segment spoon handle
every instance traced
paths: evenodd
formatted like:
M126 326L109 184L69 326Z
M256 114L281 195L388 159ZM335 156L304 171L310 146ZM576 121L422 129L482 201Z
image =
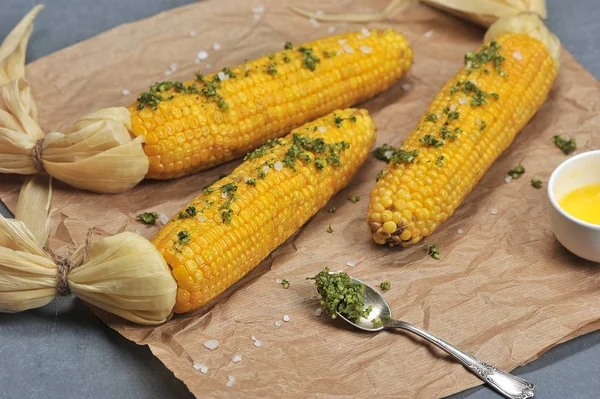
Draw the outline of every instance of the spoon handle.
M400 328L414 333L440 348L457 359L473 373L500 393L506 397L512 399L524 399L534 397L534 384L525 380L502 371L474 357L443 340L438 338L432 334L413 325L403 321L392 320L385 324L385 328Z

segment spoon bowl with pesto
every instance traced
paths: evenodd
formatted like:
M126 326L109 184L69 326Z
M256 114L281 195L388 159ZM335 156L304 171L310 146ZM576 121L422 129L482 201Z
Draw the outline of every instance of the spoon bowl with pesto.
M398 328L415 334L448 353L454 357L470 371L505 397L513 399L526 399L534 396L534 384L525 380L500 370L478 359L430 333L407 322L393 319L391 308L383 296L369 285L358 279L349 276L344 272L332 273L327 268L312 278L322 299L321 304L326 312L330 314L332 318L341 318L355 327L368 332L379 332L386 329Z

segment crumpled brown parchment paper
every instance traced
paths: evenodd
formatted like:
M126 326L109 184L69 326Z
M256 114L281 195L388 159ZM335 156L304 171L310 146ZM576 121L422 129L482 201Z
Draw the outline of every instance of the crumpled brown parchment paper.
M455 213L421 246L400 250L373 245L364 220L369 196L377 172L386 166L374 158L369 159L352 182L329 203L338 213L320 212L295 236L234 287L204 309L176 317L160 327L139 327L99 311L99 317L130 340L147 345L198 397L370 397L374 396L431 398L445 396L482 383L461 366L414 337L401 333L366 334L351 330L314 313L318 305L315 289L305 279L327 266L334 270L341 269L374 285L390 279L393 288L385 294L396 316L425 328L487 362L508 370L532 361L556 344L600 327L600 266L579 259L564 250L552 235L546 215L546 191L531 188L530 178L541 178L545 185L553 169L566 158L551 142L555 133L577 138L578 152L600 148L600 84L563 50L560 74L546 104ZM168 79L188 79L198 70L210 71L280 49L286 40L298 43L327 35L329 26L336 26L334 34L363 27L350 24L313 24L287 10L285 3L274 0L211 0L165 12L149 19L122 26L30 64L26 70L39 108L41 125L47 132L68 127L77 117L102 107L128 104L152 82ZM374 27L390 26L404 33L414 48L415 64L409 77L364 105L373 115L379 130L378 143L400 144L443 83L459 69L464 52L478 48L484 31L422 5L387 22L370 24ZM52 222L55 228L48 245L63 254L82 244L89 227L96 226L111 232L136 229L149 239L159 228L140 225L133 217L141 211L154 210L170 216L206 185L238 165L236 161L196 175L168 182L147 181L120 195L99 195L78 191L55 181ZM381 9L387 1L360 2L337 0L321 6L318 1L295 2L307 9L373 11ZM16 176L1 176L0 197L13 207L22 179ZM504 173L521 162L528 172L520 179L505 184ZM425 243L436 243L441 253L441 261L425 256ZM196 53L204 48L211 53L207 61L195 65ZM219 348L211 352L202 345L209 339L220 340ZM195 361L209 366L206 376L191 366ZM274 281L284 277L292 283L287 291ZM266 7L256 22L250 7ZM292 319L278 327L273 324L286 313ZM178 67L170 78L163 74L173 62ZM354 205L346 199L350 195L361 195L361 201ZM244 356L241 363L231 363L235 354ZM234 386L226 387L228 376L235 376ZM221 51L210 50L213 43L221 43ZM255 348L252 335L264 344ZM357 262L354 268L346 266L347 261ZM133 94L122 96L124 87ZM335 233L325 233L329 224Z

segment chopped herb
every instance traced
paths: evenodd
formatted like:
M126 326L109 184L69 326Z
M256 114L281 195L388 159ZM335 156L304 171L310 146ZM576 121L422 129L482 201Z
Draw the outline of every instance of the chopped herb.
M393 155L397 153L397 150L393 147L387 144L383 144L382 146L376 148L374 152L374 154L377 159L385 161L389 163L392 159Z
M266 173L261 167L257 174L257 178L261 180L265 178L266 174Z
M188 206L185 210L185 212L179 212L178 217L180 219L182 219L194 217L197 215L197 209L193 206Z
M275 58L275 54L273 53L269 53L268 56L268 58L272 60L273 59Z
M454 131L455 134L459 134L464 132L463 131L460 127L456 127Z
M435 147L439 147L444 145L444 142L435 138L432 135L428 134L424 136L419 140L419 141L427 145L433 146Z
M328 209L327 212L332 214L335 213L336 213L336 208L334 207L332 207Z
M458 136L449 129L448 129L446 125L443 125L440 129L440 135L442 139L450 139L454 140L457 139Z
M391 159L391 162L400 163L410 163L414 161L414 160L418 155L418 154L417 150L409 151L407 151L401 148L401 149L394 154Z
M282 285L284 289L288 289L290 285L289 281L285 279L282 279L281 284Z
M381 179L387 174L387 170L382 170L379 172L378 173L376 177L376 182L377 182Z
M484 91L477 87L477 85L470 81L458 81L450 90L451 95L460 90L466 94L471 94L471 99L470 103L471 107L477 107L483 105L487 103L487 98L491 97L497 100L499 99L499 95L496 93L488 93Z
M238 188L236 183L234 182L230 182L232 183L228 183L222 186L220 189L222 193L232 193L236 191L237 191Z
M521 175L525 173L525 169L522 165L518 165L512 169L508 171L508 175L512 177L514 179L518 179Z
M326 312L334 319L339 314L356 323L362 317L368 317L372 307L365 307L364 298L364 285L352 281L346 273L330 273L328 268L325 269L313 277L307 279L314 280L318 292L321 297L321 305Z
M230 175L227 173L221 173L219 176L218 180L220 180Z
M334 122L335 124L338 128L341 127L341 123L342 123L344 119L340 117L335 114L334 115Z
M281 140L280 139L276 139L272 140L269 139L260 147L252 151L245 156L244 160L253 159L259 158L267 154L267 151L272 148L278 145L282 145L283 144Z
M332 58L336 56L337 54L337 52L335 51L327 52L329 51L323 51L323 56L326 58Z
M256 179L252 178L248 178L247 180L246 178L246 184L254 186L256 186Z
M377 328L382 327L382 321L380 317L376 317L371 320L371 321L374 327Z
M146 212L139 214L135 217L142 222L142 223L150 225L154 225L159 217L158 213L156 212Z
M453 112L449 112L447 116L448 118L448 120L457 120L459 117L460 113L457 111L451 111Z
M335 232L334 231L330 225L329 225L326 231L326 232L331 234L331 233Z
M182 245L188 244L191 240L191 238L187 230L187 229L183 230L178 233L178 243Z
M221 70L231 78L236 78L236 74L228 67L225 67Z
M356 203L360 201L360 196L355 195L353 196L348 197L348 200L353 203L355 204Z
M267 73L271 75L276 75L278 71L277 70L275 67L276 65L276 63L272 63L267 66Z
M381 290L383 290L385 291L390 289L391 287L391 282L387 280L383 282L380 285Z
M357 117L354 115L353 115L348 118L346 119L352 121L354 124L357 120Z
M485 63L492 62L497 73L504 77L508 76L500 69L501 65L505 59L499 52L501 46L496 41L492 41L489 46L487 45L482 46L479 52L475 53L473 52L469 52L465 55L464 60L468 74L472 72L473 70L481 68ZM486 68L486 73L490 72Z
M320 58L316 57L313 53L313 50L310 48L301 47L297 50L302 53L303 53L303 65L310 70L313 71L316 69L316 64L320 63Z
M444 166L444 156L439 156L436 161L436 166L440 167L440 168Z
M289 63L291 60L291 58L286 55L284 55L283 58L282 58L285 63Z
M554 144L566 155L568 155L576 149L576 141L575 139L571 139L567 140L568 139L561 137L563 136L555 135L557 136L553 136Z
M450 113L450 108L448 107L444 107L443 109L443 113L447 115L448 115L449 111Z
M438 250L437 249L435 244L429 244L427 248L427 254L435 259L440 259L440 254Z
M480 131L483 131L487 126L487 125L486 121L482 120L481 123L480 127Z
M289 50L289 49L293 49L293 44L291 42L287 41L284 46L284 49Z
M435 114L431 113L427 113L425 120L425 122L437 122L438 118L439 117Z
M322 170L325 166L325 163L323 159L321 158L315 158L314 163L315 165L318 170Z
M210 187L206 187L208 188L204 188L202 191L203 194L207 195L213 192L214 192L214 188Z
M223 223L228 224L230 223L233 215L233 211L232 209L228 209L228 210L222 212L222 219Z
M534 178L534 179L531 180L531 184L533 188L540 189L542 186L542 181Z

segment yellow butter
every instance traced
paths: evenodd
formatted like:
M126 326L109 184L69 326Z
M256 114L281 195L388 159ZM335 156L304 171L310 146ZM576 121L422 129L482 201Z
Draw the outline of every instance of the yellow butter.
M589 223L600 225L600 184L593 184L578 188L568 193L559 201L559 205L568 213L576 218Z

